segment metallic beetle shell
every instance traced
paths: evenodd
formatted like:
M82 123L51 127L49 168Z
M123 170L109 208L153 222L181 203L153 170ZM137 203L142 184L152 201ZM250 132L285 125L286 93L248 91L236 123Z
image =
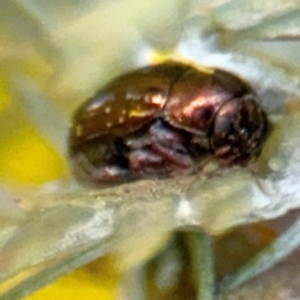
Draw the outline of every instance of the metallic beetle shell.
M208 155L221 160L227 165L239 164L245 166L251 159L259 154L266 138L269 126L267 116L257 102L257 97L248 84L228 72L217 69L199 70L191 66L175 62L164 63L135 70L120 76L113 80L87 101L75 112L69 140L69 155L75 172L98 184L106 183L115 184L130 180L152 177L173 177L181 174L199 171L199 166Z
M80 143L94 138L98 136L109 134L121 136L127 133L135 131L159 115L169 96L170 90L174 81L186 70L187 66L170 62L165 64L143 68L130 72L115 79L102 89L93 97L82 105L75 114L71 131L71 139Z
M217 69L210 73L199 72L197 69L189 68L180 78L172 88L165 110L165 117L171 124L175 126L196 134L207 136L211 122L219 108L227 101L231 99L238 98L246 94L251 93L249 86L237 78L230 74Z

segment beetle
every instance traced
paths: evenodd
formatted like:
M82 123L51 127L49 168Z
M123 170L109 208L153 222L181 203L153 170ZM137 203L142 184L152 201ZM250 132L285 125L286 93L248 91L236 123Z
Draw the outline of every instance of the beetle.
M199 170L208 156L219 160L225 165L239 165L246 166L252 158L258 156L267 135L269 124L266 114L258 103L256 95L249 85L231 73L218 69L199 69L187 64L171 61L134 70L120 76L110 82L93 97L81 105L74 114L69 141L69 151L72 167L79 178L88 180L96 184L116 184L143 178L163 178L195 173Z

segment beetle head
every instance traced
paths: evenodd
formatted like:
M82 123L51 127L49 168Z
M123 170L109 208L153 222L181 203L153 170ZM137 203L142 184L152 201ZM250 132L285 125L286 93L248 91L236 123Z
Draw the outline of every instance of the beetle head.
M268 127L268 123L266 115L260 107L253 96L247 95L241 98L237 98L227 101L219 108L211 125L210 132L210 146L216 158L222 159L227 164L235 164L246 165L251 158L259 154L263 143L265 140Z

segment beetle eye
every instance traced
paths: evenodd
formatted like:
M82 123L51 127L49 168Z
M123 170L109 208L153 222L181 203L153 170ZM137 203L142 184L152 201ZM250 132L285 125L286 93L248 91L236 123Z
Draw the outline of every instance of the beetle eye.
M244 165L254 156L260 153L262 144L266 138L267 124L268 124L265 113L262 110L254 98L237 98L229 101L222 105L216 114L210 130L210 145L216 157L222 159L226 160L230 163L238 163Z

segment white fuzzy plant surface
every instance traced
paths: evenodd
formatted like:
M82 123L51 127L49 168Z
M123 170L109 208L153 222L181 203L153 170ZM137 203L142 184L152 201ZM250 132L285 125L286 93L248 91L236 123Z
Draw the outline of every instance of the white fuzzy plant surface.
M45 186L28 189L19 199L20 190L1 193L0 230L0 299L20 299L67 273L108 253L116 255L119 259L121 272L138 268L167 244L173 231L199 227L202 248L207 250L204 255L211 255L208 237L219 235L236 226L279 217L291 210L300 207L300 15L300 1L227 0L203 1L165 0L163 6L159 0L133 2L129 0L68 2L11 0L0 2L2 45L0 49L0 76L13 101L14 117L0 121L0 134L9 135L8 128L15 128L20 113L27 115L41 134L45 136L62 157L66 160L66 144L71 115L75 108L113 77L125 71L150 64L159 58L187 61L200 68L204 66L221 68L239 76L253 87L272 124L272 130L258 160L249 168L236 167L225 170L216 176L203 173L178 179L144 180L104 189L91 189L75 183L70 173L68 180L52 182ZM254 276L269 268L300 245L300 226L297 222L254 262L223 283L221 293L227 293ZM209 262L205 267L210 284L203 288L199 300L212 299L214 294L212 268ZM36 71L29 73L28 65Z

